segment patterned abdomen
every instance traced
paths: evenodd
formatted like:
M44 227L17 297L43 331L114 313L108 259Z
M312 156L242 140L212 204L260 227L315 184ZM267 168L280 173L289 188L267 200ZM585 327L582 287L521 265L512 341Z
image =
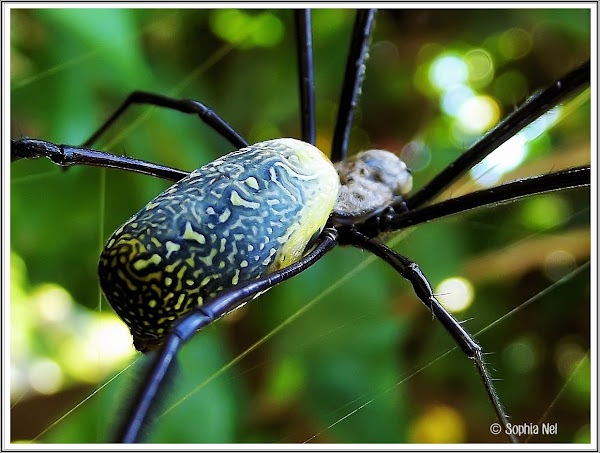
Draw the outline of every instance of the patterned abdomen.
M145 351L160 343L169 331L174 321L220 291L243 281L252 280L297 261L303 254L311 238L322 229L333 207L339 191L339 179L331 163L316 147L294 139L278 139L259 143L231 153L202 167L163 192L132 217L112 235L101 255L98 271L102 288L112 307L130 328L137 350Z

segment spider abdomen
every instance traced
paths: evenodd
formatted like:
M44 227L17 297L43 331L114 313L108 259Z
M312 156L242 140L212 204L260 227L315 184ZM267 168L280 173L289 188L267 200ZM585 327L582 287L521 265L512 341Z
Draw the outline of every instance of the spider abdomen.
M316 147L294 139L278 139L259 143L228 154L198 169L157 196L115 232L108 241L100 257L99 275L102 288L113 308L129 327L137 350L146 350L161 342L170 329L174 321L220 291L243 281L253 280L296 261L302 256L311 238L322 229L332 209L339 190L339 179L331 163Z

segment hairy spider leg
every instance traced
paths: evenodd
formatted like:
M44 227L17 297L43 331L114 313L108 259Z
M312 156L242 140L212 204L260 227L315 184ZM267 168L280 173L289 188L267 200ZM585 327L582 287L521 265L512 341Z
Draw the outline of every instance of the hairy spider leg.
M370 40L374 25L375 9L368 10L358 10L353 29L349 53L347 60L342 90L338 107L338 114L332 142L331 157L332 163L346 159L348 144L353 117L364 78Z
M122 104L83 144L84 147L90 146L97 141L100 136L133 104L145 104L174 110L188 114L195 114L210 127L231 143L238 149L248 146L248 142L244 139L224 120L212 110L203 104L194 100L188 99L177 99L154 93L142 91L131 92Z
M308 254L298 261L282 269L241 286L222 292L216 297L195 309L177 323L168 335L165 341L155 357L144 380L145 385L141 387L133 402L125 419L125 423L118 432L117 441L127 443L136 442L139 438L140 430L147 421L156 397L181 346L192 337L199 330L209 325L220 317L238 307L243 303L255 298L263 292L284 281L302 272L314 264L337 245L338 237L337 231L332 228L326 228L321 235L318 245Z
M312 38L311 13L309 9L299 9L294 11L294 17L296 29L296 45L297 51L299 95L301 119L301 132L302 140L315 146L315 103L314 84L313 63Z
M119 169L148 175L172 181L177 181L190 174L188 172L171 167L125 156L118 156L108 152L80 147L74 147L66 145L61 145L38 139L24 138L20 139L11 139L11 161L22 159L34 159L42 157L47 157L55 164L65 167L76 165L94 166Z
M484 386L496 413L498 419L502 425L503 432L508 432L512 442L518 443L516 436L509 430L507 431L508 417L502 406L485 362L482 348L473 338L471 334L441 305L434 295L432 287L429 281L416 263L386 246L365 236L358 232L350 230L350 237L346 238L351 245L371 252L388 263L412 284L415 293L418 297L440 322L461 349L474 363L482 379Z
M521 179L490 188L477 191L458 197L449 199L438 203L407 211L392 218L388 227L391 232L435 219L481 207L496 205L527 196L555 191L589 186L591 179L591 170L589 166L561 170L548 174ZM382 233L380 228L377 234Z
M346 157L349 138L354 112L357 104L365 74L365 66L368 55L368 49L374 25L375 9L358 10L353 27L342 89L332 143L331 162L343 161ZM296 27L296 43L299 78L300 106L301 114L302 140L315 145L315 108L311 21L311 13L309 9L293 11Z

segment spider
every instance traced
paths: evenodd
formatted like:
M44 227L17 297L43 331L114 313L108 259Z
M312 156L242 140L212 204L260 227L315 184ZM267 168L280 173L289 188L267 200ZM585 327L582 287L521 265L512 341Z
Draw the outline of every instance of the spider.
M131 210L128 210L128 213L126 214L122 214L120 217L120 219L115 221L115 226L125 218L133 212L134 212L135 209ZM382 22L383 22L383 26L385 27L386 20L390 20L389 19L387 15L382 17L381 15L379 21ZM317 335L318 335L317 327L310 327L309 333L310 332ZM431 329L434 328L431 323L430 323L423 326L422 327L427 329ZM116 181L113 183L112 181L110 185L115 187L119 185L120 183L120 181ZM301 338L299 333L297 330L295 333L295 338L297 342L299 338ZM131 150L135 149L135 146L133 145L129 145L130 146L127 146L128 153L130 149ZM366 95L362 100L363 104L365 102L368 102ZM387 272L384 267L380 267L382 268L379 268L381 272ZM236 323L236 328L240 328L240 326L244 323ZM327 339L321 341L320 345L323 346L323 344L327 342ZM66 175L61 175L61 177L63 176L70 177L70 174L72 174L72 172L70 172ZM309 329L308 324L303 324L303 325L305 329ZM279 296L275 296L274 299L281 298L282 298L281 293L278 294L280 294ZM177 159L179 157L171 155L170 157ZM297 296L292 296L291 299L297 298L299 296L295 295ZM323 352L323 348L321 347L320 350L321 354ZM314 274L310 274L308 275L313 275L312 279L315 279ZM317 321L319 322L323 322L322 318ZM194 123L193 127L195 128L198 126ZM261 302L261 304L266 304L269 302ZM416 252L414 255L415 259L417 257ZM392 278L397 279L397 275L396 275ZM89 130L91 128L84 128L85 130ZM281 308L277 308L274 310L281 310ZM206 98L202 99L201 96L198 96L198 98L200 98L203 100ZM179 122L177 120L177 125L178 127L179 126ZM124 208L123 211L126 211L127 209L128 208ZM368 84L367 87L365 88L365 92L368 88ZM369 78L367 78L367 83L369 82ZM489 348L486 347L486 350L490 350ZM411 22L407 20L407 24ZM158 158L155 160L164 160L162 159L158 159ZM426 317L426 319L430 320L430 318ZM455 360L459 360L456 356ZM364 115L366 120L366 115L363 114L363 117ZM194 153L195 152L198 150L194 149ZM280 289L277 289L273 291L277 291ZM367 409L364 411L366 412L369 410ZM333 327L330 327L330 329L333 329ZM210 330L209 329L209 333L206 334L210 334ZM376 77L372 75L371 77ZM317 42L316 38L315 41L316 42ZM317 83L317 87L319 86ZM413 255L411 252L411 256ZM290 282L290 284L294 284L292 283ZM280 305L284 305L286 304L282 304ZM339 310L339 308L335 310ZM491 350L495 350L492 348ZM542 84L539 85L543 85L543 82ZM183 165L180 166L184 167ZM288 298L289 300L289 297L285 297ZM349 403L349 400L345 400L348 401ZM380 24L379 24L380 26L382 25ZM196 147L197 146L193 147L196 148ZM467 361L464 362L467 363ZM466 372L463 373L466 374ZM481 389L478 390L481 391ZM396 409L398 409L397 406ZM214 104L216 103L211 103ZM176 126L172 126L175 127L176 127ZM295 134L298 135L300 134ZM130 177L129 175L128 178ZM122 190L124 189L119 189ZM364 311L363 314L364 316ZM396 321L398 320L393 320ZM243 346L238 346L241 347ZM465 367L467 366L466 364ZM340 418L342 417L337 417Z

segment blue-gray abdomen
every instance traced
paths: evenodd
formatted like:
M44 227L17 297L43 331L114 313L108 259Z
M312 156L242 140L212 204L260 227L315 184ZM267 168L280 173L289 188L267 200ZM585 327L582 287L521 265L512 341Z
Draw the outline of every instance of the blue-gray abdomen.
M101 255L99 267L100 282L107 298L117 313L131 329L136 349L145 350L161 342L177 318L222 290L243 281L252 280L297 261L302 255L308 242L324 225L337 197L339 186L337 174L328 159L314 146L292 139L279 139L260 143L228 154L202 167L163 192L132 217L112 235Z

